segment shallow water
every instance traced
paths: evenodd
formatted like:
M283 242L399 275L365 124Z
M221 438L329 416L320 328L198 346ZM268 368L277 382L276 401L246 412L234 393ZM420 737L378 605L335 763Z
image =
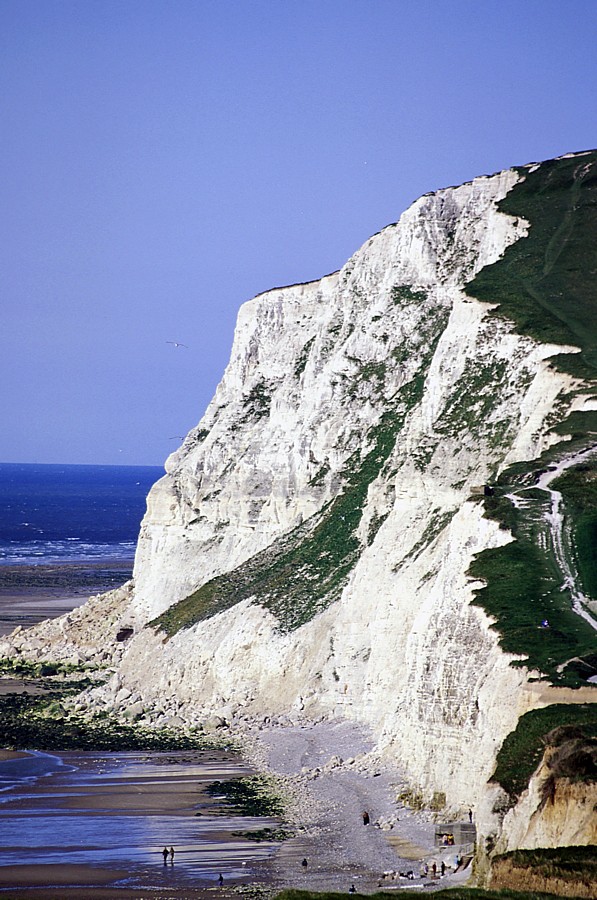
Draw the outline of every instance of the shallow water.
M2 835L0 867L71 864L125 870L130 873L122 884L137 887L214 884L221 871L227 883L253 881L255 865L271 856L277 845L251 842L230 832L255 830L276 824L270 819L230 815L202 789L215 780L248 773L246 768L234 757L219 759L209 752L201 754L180 751L161 754L133 753L93 753L35 754L27 759L0 761L0 777L3 791L0 804L0 827ZM175 847L174 861L163 862L163 846Z
M38 751L32 751L30 756L0 761L0 792L24 791L27 785L32 786L37 783L39 779L67 766L70 771L74 771L74 767L68 766L60 757ZM10 801L11 795L4 796L0 795L0 804Z

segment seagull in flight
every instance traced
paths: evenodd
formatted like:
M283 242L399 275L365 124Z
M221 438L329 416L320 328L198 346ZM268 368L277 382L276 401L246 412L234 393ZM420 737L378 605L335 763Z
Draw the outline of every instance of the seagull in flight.
M189 349L187 345L183 343L175 341L166 341L167 344L171 344L172 345L176 348L185 348Z

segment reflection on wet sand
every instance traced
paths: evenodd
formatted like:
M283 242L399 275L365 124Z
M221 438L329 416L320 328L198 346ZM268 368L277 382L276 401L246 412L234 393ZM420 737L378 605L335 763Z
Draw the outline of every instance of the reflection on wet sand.
M3 843L0 853L0 889L40 885L86 885L86 890L99 883L132 890L213 887L221 871L230 886L255 881L258 865L271 855L276 845L268 842L253 844L237 833L276 824L269 820L231 815L204 791L210 782L249 773L249 769L233 755L224 751L179 751L166 753L120 753L68 752L57 754L34 753L28 760L21 757L17 771L12 762L12 779L5 776L0 795ZM175 856L164 863L162 852L165 845L175 848ZM9 776L11 760L0 761L0 777L4 765Z

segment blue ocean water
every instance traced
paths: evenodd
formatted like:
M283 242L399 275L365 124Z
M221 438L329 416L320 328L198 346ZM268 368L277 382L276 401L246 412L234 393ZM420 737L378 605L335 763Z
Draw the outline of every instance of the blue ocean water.
M12 759L0 760L0 804L6 799L1 796L3 792L13 790L18 786L21 791L25 791L27 786L36 784L39 779L57 771L66 765L60 757L39 751L31 751L27 757L21 757ZM67 766L70 771L74 770L72 766Z
M29 464L0 464L0 565L8 565L132 559L141 522L146 506L146 497L152 485L164 473L161 467Z

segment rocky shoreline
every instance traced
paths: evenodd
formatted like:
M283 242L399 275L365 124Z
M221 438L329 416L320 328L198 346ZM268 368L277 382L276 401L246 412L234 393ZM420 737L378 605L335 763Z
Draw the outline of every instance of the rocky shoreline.
M352 884L359 893L370 894L384 887L421 886L431 890L463 881L463 873L454 873L454 853L434 847L433 815L427 811L413 812L397 800L404 783L400 772L373 750L373 740L358 726L345 722L238 723L232 728L218 717L199 729L182 720L167 727L116 720L112 723L91 716L76 697L64 696L60 703L72 709L51 710L49 717L38 720L39 733L62 741L74 741L74 746L97 745L93 730L101 722L108 735L113 734L113 750L126 747L166 748L219 745L235 749L250 768L265 775L270 790L282 800L284 811L279 820L284 839L274 854L256 865L255 884L272 892L289 888L346 893ZM422 876L422 865L427 861L430 871L435 861L438 877ZM63 674L38 679L38 682L68 683ZM439 879L442 858L446 867L446 878ZM42 697L40 703L45 705L51 698ZM25 700L36 703L36 696ZM366 811L368 824L363 824Z

